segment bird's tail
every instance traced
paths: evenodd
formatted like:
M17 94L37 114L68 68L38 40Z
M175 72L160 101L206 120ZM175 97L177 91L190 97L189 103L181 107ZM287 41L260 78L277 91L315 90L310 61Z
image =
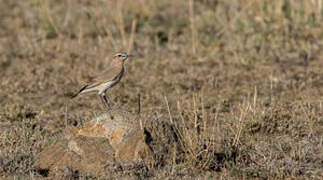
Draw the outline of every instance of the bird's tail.
M72 99L78 96L79 94L80 93L76 93L74 94L73 94L69 97Z
M87 88L88 85L85 85L85 86L81 88L78 92L73 94L69 94L68 96L72 99L76 97L81 93L82 93L83 90Z

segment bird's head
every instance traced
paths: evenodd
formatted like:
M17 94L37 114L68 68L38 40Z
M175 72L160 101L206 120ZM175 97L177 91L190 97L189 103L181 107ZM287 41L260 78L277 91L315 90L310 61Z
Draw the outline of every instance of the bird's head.
M115 60L118 60L123 62L129 58L131 55L132 57L132 55L125 53L117 53L114 57Z

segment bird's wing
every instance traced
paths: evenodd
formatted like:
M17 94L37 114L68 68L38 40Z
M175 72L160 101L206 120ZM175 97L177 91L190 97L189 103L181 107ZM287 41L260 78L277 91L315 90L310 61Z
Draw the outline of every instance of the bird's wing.
M121 67L115 66L111 66L107 69L109 70L103 71L105 72L99 74L95 77L94 78L91 82L87 83L87 85L86 89L91 88L92 88L101 84L102 83L110 81L114 79L116 75L117 76L120 73L121 69Z

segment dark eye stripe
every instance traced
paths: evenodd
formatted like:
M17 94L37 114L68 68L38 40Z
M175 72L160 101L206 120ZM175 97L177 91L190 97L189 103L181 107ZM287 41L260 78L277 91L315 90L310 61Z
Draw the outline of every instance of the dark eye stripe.
M126 58L129 57L125 54L117 54L116 56L122 58L120 57L124 58Z

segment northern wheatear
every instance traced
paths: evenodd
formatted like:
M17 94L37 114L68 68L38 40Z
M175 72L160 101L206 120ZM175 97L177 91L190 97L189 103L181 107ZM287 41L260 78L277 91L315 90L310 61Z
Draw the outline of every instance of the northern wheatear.
M117 53L114 57L112 62L111 63L109 68L103 73L99 76L95 78L94 79L93 81L88 83L79 90L79 92L71 96L71 98L75 98L79 95L89 92L97 92L101 100L105 107L110 108L109 103L106 97L106 91L114 86L119 83L123 76L125 72L125 61L129 58L127 57L132 56L125 53Z

